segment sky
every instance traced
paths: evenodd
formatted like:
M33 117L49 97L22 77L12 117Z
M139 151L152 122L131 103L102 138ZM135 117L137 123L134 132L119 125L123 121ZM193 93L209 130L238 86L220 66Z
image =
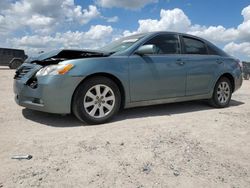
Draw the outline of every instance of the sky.
M206 39L212 42L230 54L244 61L250 61L250 0L137 0L41 0L37 1L33 0L0 0L0 47L16 48L23 49L29 55L34 55L41 51L49 51L55 49L67 48L74 49L92 49L100 47L108 43L121 37L137 33L152 31L174 31L192 34Z

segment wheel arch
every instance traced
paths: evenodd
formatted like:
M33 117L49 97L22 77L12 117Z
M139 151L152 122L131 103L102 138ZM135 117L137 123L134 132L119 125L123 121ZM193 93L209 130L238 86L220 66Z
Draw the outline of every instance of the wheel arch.
M121 81L117 77L112 74L103 72L98 72L100 73L95 73L91 74L86 77L78 84L73 93L71 100L71 110L72 112L72 108L73 100L74 96L77 89L81 84L94 77L101 76L106 77L110 79L116 83L118 87L121 94L121 104L120 109L124 108L125 104L125 99L126 101L125 94L125 90L123 85Z
M229 73L225 73L223 74L217 79L216 83L223 77L224 77L228 78L232 86L232 92L234 92L235 88L235 83L233 75Z

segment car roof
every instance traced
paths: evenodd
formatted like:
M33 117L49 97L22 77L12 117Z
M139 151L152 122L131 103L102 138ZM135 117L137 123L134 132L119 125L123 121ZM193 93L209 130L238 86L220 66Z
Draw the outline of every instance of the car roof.
M175 34L180 36L184 36L192 38L199 40L203 42L208 46L212 47L213 48L217 48L215 49L221 52L219 53L225 54L222 56L227 56L229 57L228 53L227 55L226 53L211 42L210 42L207 40L190 34L177 32L171 31L155 31L151 32L137 33L136 34L130 35L123 38L132 37L136 37L140 36L144 38L140 43L140 44L137 44L130 49L129 49L126 51L118 53L112 54L114 55L131 54L138 46L139 45L145 42L147 40L161 34Z
M171 31L152 31L154 32L149 32L139 33L132 35L129 36L152 36L162 34L173 34L180 35L188 37L195 38L202 41L210 43L210 42L204 39L190 34L177 32Z

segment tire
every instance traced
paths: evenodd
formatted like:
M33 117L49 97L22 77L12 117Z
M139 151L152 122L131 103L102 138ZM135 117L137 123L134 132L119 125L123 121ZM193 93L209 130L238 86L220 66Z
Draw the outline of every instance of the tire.
M22 65L23 62L21 60L15 59L13 60L9 63L9 68L12 69L16 69L21 65Z
M221 77L217 82L214 88L213 95L211 99L210 100L210 104L215 107L218 108L223 108L228 106L230 102L232 94L232 84L228 78L224 77Z
M94 77L87 80L80 84L76 90L73 97L72 106L72 110L74 114L79 120L88 124L101 124L110 121L117 112L119 111L121 103L121 94L118 87L115 82L108 78L101 76L97 76L99 77Z

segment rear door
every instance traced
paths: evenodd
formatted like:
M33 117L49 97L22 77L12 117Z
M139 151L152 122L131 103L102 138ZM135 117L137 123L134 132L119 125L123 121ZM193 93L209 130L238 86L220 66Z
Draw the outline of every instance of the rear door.
M186 64L187 75L186 90L186 96L206 94L210 92L213 86L214 80L216 79L218 72L223 66L223 61L221 57L217 55L210 54L207 46L206 43L198 39L187 36L182 36L183 52L183 58Z

